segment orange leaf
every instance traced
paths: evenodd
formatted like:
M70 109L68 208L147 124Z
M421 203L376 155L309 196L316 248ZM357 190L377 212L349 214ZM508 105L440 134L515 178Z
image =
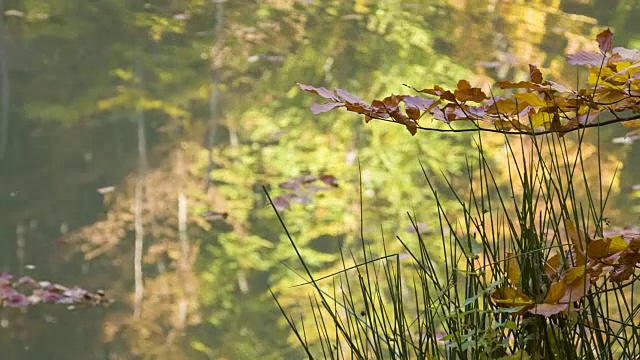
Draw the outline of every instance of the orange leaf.
M517 83L512 82L510 81L505 80L501 81L498 81L496 84L502 89L518 88L527 89L532 89L534 90L545 89L539 85L532 82L521 81Z
M610 239L605 238L603 239L599 239L591 241L587 247L587 256L592 259L598 259L606 257L608 253L608 249L610 244Z
M480 88L469 88L462 90L454 90L454 94L457 100L461 102L471 101L479 103L489 98L487 96Z
M405 111L408 117L413 120L417 120L420 118L420 114L421 114L419 109L411 107L409 107L405 109Z
M457 85L457 89L460 90L466 90L471 88L471 87L470 83L466 80L459 80Z
M614 236L605 238L592 240L587 247L587 254L589 258L595 259L599 259L610 256L617 253L624 251L629 247L629 243L625 241L622 235L618 235Z
M529 64L529 68L530 76L531 81L536 84L541 84L543 80L542 74L541 72L535 65Z
M419 90L419 92L425 93L433 95L438 96L442 99L445 100L452 102L455 102L455 98L454 94L447 90L435 84L434 88L430 89L429 88L425 89Z

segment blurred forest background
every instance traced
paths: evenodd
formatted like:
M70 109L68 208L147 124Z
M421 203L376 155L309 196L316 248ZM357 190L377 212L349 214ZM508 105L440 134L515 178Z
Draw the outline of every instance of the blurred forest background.
M267 290L271 287L292 313L309 311L306 287L291 287L302 281L290 268L299 269L297 259L262 191L263 184L280 199L286 223L317 275L329 274L341 268L340 252L348 253L360 240L359 162L362 168L365 243L379 247L382 239L410 238L411 227L405 212L415 212L425 236L433 235L438 220L418 160L432 173L450 175L454 186L465 186L465 156L477 154L470 135L421 132L411 138L403 127L387 124L363 125L362 117L336 112L314 117L308 109L314 97L302 94L294 82L346 89L366 100L408 90L402 84L428 88L434 84L454 86L460 78L488 87L496 80L526 78L529 63L536 64L548 78L567 84L583 84L587 76L565 63L565 54L598 48L593 37L608 25L615 34L614 45L640 49L640 4L635 0L542 0L520 1L478 0L335 1L295 0L175 0L143 1L0 0L0 270L93 289L102 288L114 302L111 306L75 310L45 305L27 310L0 308L0 344L3 359L257 359L303 358L303 354ZM640 145L625 137L621 124L602 128L603 168L590 167L588 177L614 183L608 216L612 227L638 224L640 212ZM299 176L324 176L334 180L291 187ZM505 155L501 137L494 137L492 158L499 165ZM506 167L496 176L507 185L510 175ZM389 251L402 252L401 246L388 240ZM596 145L583 144L587 158Z

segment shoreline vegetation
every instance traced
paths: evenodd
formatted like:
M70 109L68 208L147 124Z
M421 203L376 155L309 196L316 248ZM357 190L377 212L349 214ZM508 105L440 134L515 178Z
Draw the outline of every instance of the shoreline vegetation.
M600 127L621 122L633 137L640 129L640 51L613 47L613 35L608 28L596 37L600 53L580 52L567 57L569 64L589 66L589 87L577 90L545 79L537 66L531 64L529 81L501 81L497 85L505 93L499 97L460 79L456 90L447 90L439 86L415 91L418 95L394 95L368 103L345 91L299 84L300 88L326 99L327 103L311 106L314 115L340 108L365 116L365 121L386 121L401 124L414 136L418 131L475 132L473 139L477 154L466 159L467 188L462 191L452 185L456 179L432 174L420 163L429 192L437 207L439 244L421 234L415 213L408 213L416 239L398 238L406 253L387 253L388 240L382 235L383 253L374 253L364 239L362 208L367 205L361 193L361 252L342 255L343 270L328 276L316 276L297 245L267 189L263 188L303 268L304 286L311 287L310 303L313 319L296 318L271 292L288 324L310 358L411 359L631 359L640 356L640 303L637 298L637 269L640 265L640 233L637 227L617 229L607 228L606 208L613 182L589 178L583 169L590 166L602 167L606 157L600 149ZM489 136L503 136L504 160L511 176L507 187L497 180L499 173L486 151ZM596 150L585 151L587 131L596 131ZM443 202L451 200L458 204L460 216L454 216ZM441 122L434 127L421 126L424 117Z

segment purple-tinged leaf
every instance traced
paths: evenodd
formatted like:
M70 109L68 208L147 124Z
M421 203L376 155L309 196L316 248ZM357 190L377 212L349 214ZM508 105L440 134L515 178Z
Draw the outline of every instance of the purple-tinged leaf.
M319 178L321 181L330 186L334 187L338 187L340 185L338 185L336 177L332 175L321 175Z
M483 118L487 113L486 109L484 107L480 107L468 106L465 110L467 114L474 115L475 119L482 120L487 120Z
M63 296L76 299L83 299L88 293L89 292L85 290L77 287L74 287L74 288L64 291Z
M40 287L41 288L45 290L49 290L50 291L55 289L56 288L55 285L47 281L40 281L38 284Z
M584 114L578 115L577 119L579 124L582 125L586 125L591 124L598 118L599 114L599 112L594 110L595 111L591 111L587 114Z
M345 104L336 102L336 103L315 104L315 103L311 105L311 110L314 115L327 112L332 110L336 108L344 106L344 105Z
M54 303L58 301L60 297L60 295L41 289L36 289L32 292L31 299L32 303L37 303L41 302L50 303Z
M560 93L566 93L573 92L573 90L561 84L557 83L553 81L548 80L547 82L546 80L546 85L548 86L553 90Z
M299 83L297 83L300 89L317 94L326 99L331 100L337 101L338 100L335 95L334 92L323 87L321 87L317 88L312 86Z
M217 220L226 220L228 216L228 212L222 212L216 211L208 210L201 213L200 214L201 218L202 217L209 222L213 222Z
M279 187L283 189L296 190L301 186L301 183L296 181L288 181L279 184Z
M443 121L448 123L449 121L446 114L444 110L438 107L435 107L433 110L432 115L433 119Z
M273 200L273 204L275 208L279 211L283 211L289 208L290 206L290 199L294 196L291 194L282 194L284 195L276 196Z
M8 297L3 298L3 302L6 306L20 308L26 307L30 305L30 303L25 296L19 293L17 293L13 295Z
M605 53L611 50L612 48L613 33L611 32L609 28L608 28L596 36L596 40L599 46L600 52Z
M346 102L352 104L357 104L366 105L366 103L361 99L351 94L345 90L341 89L336 89L336 94L340 99L345 101Z
M403 98L404 104L405 102L405 107L410 108L415 108L424 111L428 110L434 103L435 101L431 99L428 99L417 96L406 96Z
M1 272L3 273L0 273L0 288L7 286L9 286L13 277L14 276L10 274L5 272Z
M568 63L572 65L583 65L600 66L603 62L607 60L606 56L602 54L593 52L579 51L578 53L567 55L566 59Z
M15 286L28 285L37 286L38 284L34 279L28 276L22 276L15 285Z
M636 62L640 61L640 50L634 49L627 49L623 47L615 47L617 48L613 48L612 52L615 54L619 55L622 59L624 61Z

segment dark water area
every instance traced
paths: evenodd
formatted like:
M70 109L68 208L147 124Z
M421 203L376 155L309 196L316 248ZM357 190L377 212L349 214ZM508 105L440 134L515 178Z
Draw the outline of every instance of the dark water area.
M92 290L103 289L113 302L106 306L68 308L64 305L38 305L27 309L0 307L0 359L296 359L305 357L269 293L272 288L291 312L305 312L307 289L292 286L302 281L282 263L298 269L296 257L261 189L265 185L275 197L287 193L284 184L299 176L331 175L340 186L336 188L317 179L320 190L293 196L284 217L314 270L326 275L340 268L339 252L359 238L359 162L362 169L366 240L406 233L406 212L429 207L419 163L454 177L464 174L465 155L473 154L471 137L421 133L411 138L402 127L380 123L363 124L362 118L337 111L315 116L308 110L315 97L299 90L295 83L346 89L368 101L415 87L454 86L462 78L480 85L528 76L528 63L537 64L548 78L570 85L587 78L563 60L567 53L598 48L593 38L606 27L613 29L615 45L640 49L640 11L635 1L530 1L521 3L483 0L385 1L162 1L32 2L1 0L0 54L0 271ZM603 179L614 179L609 207L612 226L634 225L640 221L640 144L624 140L625 129L618 124L602 129ZM430 227L433 213L420 209Z

